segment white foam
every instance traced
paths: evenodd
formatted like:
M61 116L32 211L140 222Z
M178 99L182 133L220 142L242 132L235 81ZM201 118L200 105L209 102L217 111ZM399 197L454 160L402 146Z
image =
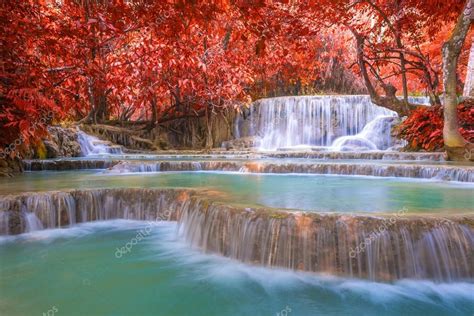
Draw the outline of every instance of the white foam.
M120 147L112 147L105 142L94 136L86 134L82 131L78 131L78 141L80 145L82 154L85 156L89 156L109 154L122 154L122 151Z
M358 279L353 279L273 268L267 268L241 263L228 258L210 254L203 254L199 249L194 249L177 237L177 222L163 222L158 224L148 238L144 239L141 243L152 255L138 260L155 260L163 264L164 260L171 265L181 267L185 277L190 277L195 280L208 282L225 286L245 286L250 282L255 282L270 295L276 291L307 288L319 289L332 292L341 297L350 296L360 296L362 300L367 300L376 305L387 305L403 301L413 301L431 305L447 305L455 308L459 301L474 303L474 284L469 282L437 283L425 280L402 280L391 283L376 282ZM60 238L76 238L88 234L139 229L145 227L147 221L117 220L104 221L81 224L71 228L46 230L8 238L13 242L39 242L50 241Z

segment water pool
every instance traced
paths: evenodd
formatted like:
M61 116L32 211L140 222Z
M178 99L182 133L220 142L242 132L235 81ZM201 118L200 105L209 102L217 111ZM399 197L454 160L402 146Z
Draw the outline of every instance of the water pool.
M116 250L132 240L139 231L146 228L147 222L125 221L121 220L83 224L67 229L45 230L13 237L0 237L0 288L2 295L0 299L0 315L39 315L55 308L58 315L288 315L450 315L472 315L474 303L474 284L465 282L436 284L429 281L404 280L392 283L379 283L360 280L291 272L282 270L254 267L220 257L202 254L189 248L176 237L176 223L163 223L153 226L149 234L131 248L129 253L117 255Z
M25 173L12 179L0 179L0 194L34 191L43 191L80 188L144 187L149 188L196 188L212 191L213 199L228 203L232 203L328 212L394 212L406 207L407 212L430 213L469 213L474 211L474 185L425 180L348 176L256 174L249 174L218 172L168 172L112 175L99 171L37 172Z

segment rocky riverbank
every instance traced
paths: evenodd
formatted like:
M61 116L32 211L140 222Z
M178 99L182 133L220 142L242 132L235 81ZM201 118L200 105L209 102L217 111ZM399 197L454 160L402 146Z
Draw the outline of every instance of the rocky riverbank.
M0 158L0 177L12 177L17 174L22 172L23 170L23 165L22 161L18 158L14 158L6 157L4 158Z

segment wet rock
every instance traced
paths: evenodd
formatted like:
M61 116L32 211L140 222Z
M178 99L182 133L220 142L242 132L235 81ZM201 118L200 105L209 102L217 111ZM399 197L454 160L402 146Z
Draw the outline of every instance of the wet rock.
M44 140L43 142L46 148L47 159L48 158L55 158L59 156L60 154L60 150L57 144L57 143L54 142L49 140Z
M261 139L257 136L248 136L250 137L245 137L232 140L226 141L223 142L221 147L227 150L243 150L258 147L260 143Z
M23 166L21 160L18 158L4 157L6 158L0 158L0 177L12 177L16 174L21 173L23 170Z
M48 129L49 137L42 140L45 146L47 158L68 157L77 157L81 156L81 150L80 145L78 141L77 128L67 128L59 126L49 126Z

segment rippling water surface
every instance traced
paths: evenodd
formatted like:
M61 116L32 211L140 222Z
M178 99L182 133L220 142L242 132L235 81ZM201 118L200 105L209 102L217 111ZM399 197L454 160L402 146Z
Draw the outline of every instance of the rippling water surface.
M41 231L14 237L0 237L0 315L40 315L54 307L58 309L57 315L276 315L286 310L288 315L470 315L474 312L474 283L435 284L429 281L404 280L393 283L378 283L359 280L338 278L250 266L212 255L205 255L191 249L176 237L176 223L166 223L150 226L145 222L117 220L79 225L73 228ZM129 252L117 252L117 248L126 247L128 242Z
M212 191L213 199L232 203L329 212L395 212L405 208L410 212L435 213L439 212L452 213L466 213L474 211L474 184L454 183L439 181L408 179L353 176L335 176L280 174L251 174L216 172L173 172L111 175L100 171L66 171L64 172L36 172L26 173L12 179L0 179L0 194L34 191L42 191L79 188L136 187L173 188L181 187L201 189Z

